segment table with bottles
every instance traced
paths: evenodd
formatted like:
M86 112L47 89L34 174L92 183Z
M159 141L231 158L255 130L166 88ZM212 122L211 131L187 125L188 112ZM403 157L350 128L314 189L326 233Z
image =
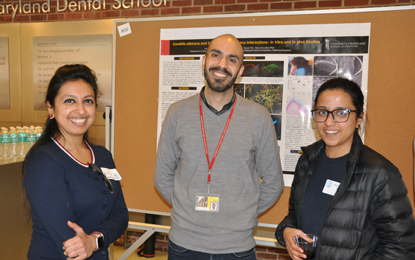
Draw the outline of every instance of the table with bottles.
M8 128L6 127L1 127L0 134L0 164L5 164L22 161L27 153L33 145L40 137L43 130L41 126L22 126L24 127L18 126L14 127L12 126Z

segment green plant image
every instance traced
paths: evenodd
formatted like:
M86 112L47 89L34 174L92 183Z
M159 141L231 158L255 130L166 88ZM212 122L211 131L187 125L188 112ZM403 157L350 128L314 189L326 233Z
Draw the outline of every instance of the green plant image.
M276 73L282 69L282 67L278 65L273 63L274 64L265 65L267 66L262 67L263 72L265 75L266 76L272 75Z
M237 94L243 97L245 96L244 93L244 84L234 84L234 88L236 93Z
M283 89L283 84L246 84L245 96L246 98L262 105L268 109L270 113L274 114L278 114L282 113Z

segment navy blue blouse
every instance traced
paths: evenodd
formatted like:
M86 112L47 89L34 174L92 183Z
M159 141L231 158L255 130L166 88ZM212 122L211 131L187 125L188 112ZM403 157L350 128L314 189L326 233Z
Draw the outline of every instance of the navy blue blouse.
M63 242L75 236L75 231L66 224L68 220L77 224L88 234L96 231L104 234L104 248L93 253L89 259L93 260L100 259L109 259L107 247L121 236L127 228L128 222L128 212L119 181L111 180L115 190L113 194L108 191L104 184L103 177L92 171L86 164L82 164L73 157L57 142L52 141L38 147L27 155L23 184L26 191L26 196L30 203L33 223L33 231L27 259L66 259L63 248ZM110 152L102 146L88 145L90 149L93 163L102 168L115 169L115 165Z

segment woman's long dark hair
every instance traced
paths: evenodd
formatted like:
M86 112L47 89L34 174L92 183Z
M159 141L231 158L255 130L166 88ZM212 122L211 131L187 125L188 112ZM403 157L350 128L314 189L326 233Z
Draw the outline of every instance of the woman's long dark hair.
M45 100L45 104L49 103L54 109L55 105L55 99L60 89L65 83L70 82L81 80L85 82L91 86L94 92L95 100L96 102L99 95L99 91L97 83L97 78L94 72L90 68L85 65L81 64L74 64L70 65L65 65L57 69L54 75L51 79L49 83L47 91ZM44 129L42 134L38 140L30 149L27 154L29 153L38 147L44 144L51 142L51 137L58 137L61 133L55 118L51 119L48 117L45 124ZM24 216L30 219L30 206L26 198L25 193L23 188L24 199L23 210ZM25 156L22 167L22 176L24 176L27 155ZM88 133L87 131L82 138L87 142Z

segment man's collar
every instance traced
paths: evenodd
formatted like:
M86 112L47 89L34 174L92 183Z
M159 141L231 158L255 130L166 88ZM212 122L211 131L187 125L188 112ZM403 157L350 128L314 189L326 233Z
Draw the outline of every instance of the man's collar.
M220 115L224 113L229 110L232 106L235 100L236 94L234 90L233 95L231 101L227 104L223 106L222 110L218 111L213 107L209 105L205 97L204 93L205 87L203 87L201 91L201 96L202 100L207 107L215 114L219 116Z

